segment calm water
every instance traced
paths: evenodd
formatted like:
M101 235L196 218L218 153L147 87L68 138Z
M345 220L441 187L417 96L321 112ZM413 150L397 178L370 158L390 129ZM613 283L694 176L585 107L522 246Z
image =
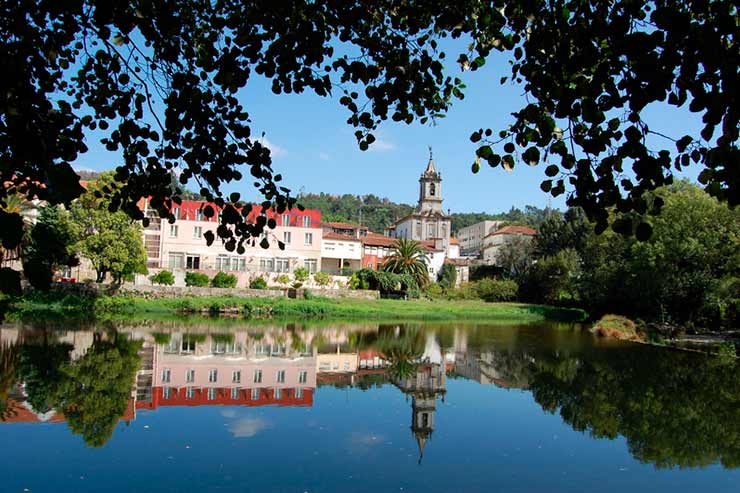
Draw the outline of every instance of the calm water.
M0 325L0 492L198 491L361 492L419 491L424 492L699 491L740 492L740 366L695 354L598 340L567 326L408 325L255 325L190 320L164 323L135 323L64 330L35 326Z

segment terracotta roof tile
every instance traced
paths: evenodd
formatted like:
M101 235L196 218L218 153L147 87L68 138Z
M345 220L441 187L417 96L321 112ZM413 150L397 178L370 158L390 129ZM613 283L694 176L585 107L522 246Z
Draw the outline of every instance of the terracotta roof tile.
M355 241L359 242L361 240L353 236L344 234L329 232L324 232L322 236L324 240L330 240L351 241Z
M524 226L506 226L499 229L492 233L490 235L511 234L529 235L533 236L537 234L535 230L531 228Z

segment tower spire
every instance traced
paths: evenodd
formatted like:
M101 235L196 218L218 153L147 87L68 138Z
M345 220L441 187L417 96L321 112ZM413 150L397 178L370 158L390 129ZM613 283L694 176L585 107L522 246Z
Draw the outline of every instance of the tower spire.
M435 165L434 166L433 156L432 145L428 146L429 152L429 159L426 170L425 170L424 174L428 175L435 174L436 174Z

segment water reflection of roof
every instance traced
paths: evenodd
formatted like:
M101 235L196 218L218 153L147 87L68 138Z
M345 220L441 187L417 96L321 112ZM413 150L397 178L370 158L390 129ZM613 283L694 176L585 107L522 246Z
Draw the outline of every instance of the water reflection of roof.
M212 406L216 405L241 406L262 406L266 405L287 406L312 406L314 388L266 389L237 388L238 392L234 395L233 388L218 388L192 387L168 388L169 396L165 392L165 387L153 387L151 402L137 401L136 409L155 409L161 406ZM188 396L188 388L192 389L192 395ZM256 396L252 391L257 390Z
M0 423L61 423L66 421L65 416L59 411L53 410L46 413L36 413L26 401L20 401L10 398L6 401L8 406L0 419ZM121 421L133 421L135 418L135 407L133 399L129 399L124 413L120 418Z

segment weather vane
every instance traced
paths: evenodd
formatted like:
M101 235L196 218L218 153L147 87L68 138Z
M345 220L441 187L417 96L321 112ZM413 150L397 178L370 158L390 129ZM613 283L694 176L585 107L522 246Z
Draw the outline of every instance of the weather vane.
M428 146L429 154L429 159L432 160L433 153L432 152L432 146L430 145Z

